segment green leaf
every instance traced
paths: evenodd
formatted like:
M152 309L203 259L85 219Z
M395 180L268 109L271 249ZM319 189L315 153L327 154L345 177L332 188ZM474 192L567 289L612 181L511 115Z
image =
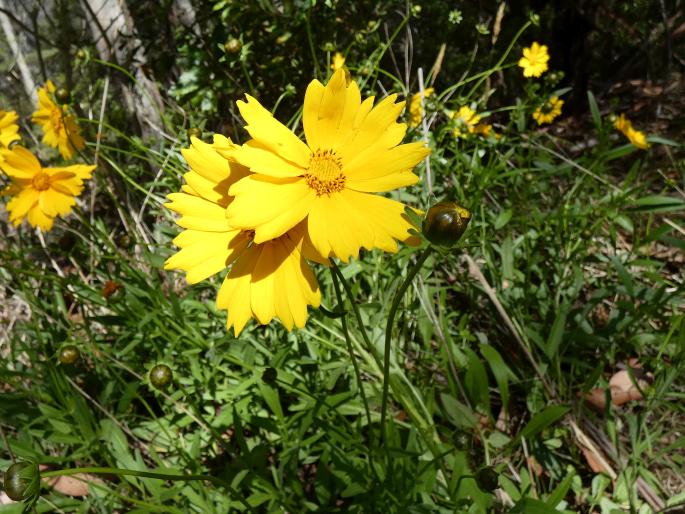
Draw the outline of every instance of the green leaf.
M565 415L570 410L570 406L559 405L555 405L547 408L535 415L521 431L517 435L515 439L513 439L511 445L516 444L523 438L529 438L539 433Z
M650 195L636 200L630 210L649 212L667 212L685 209L685 199L662 195Z
M556 509L539 500L531 498L522 498L509 512L509 514L559 514Z
M466 428L473 428L476 424L476 419L472 411L468 407L451 396L444 393L440 395L443 406L443 411L448 420L456 427L461 429Z
M552 326L545 348L545 353L551 361L557 353L562 340L566 324L566 320L571 307L567 302L563 302L560 306Z
M509 390L508 386L509 380L516 379L516 377L509 367L506 364L501 356L493 346L486 344L480 344L480 351L481 353L488 363L495 379L496 380L502 403L505 408L508 404L509 396Z
M571 471L564 479L555 489L551 494L545 503L549 506L555 508L565 497L572 484L573 479L575 476L575 472Z
M511 219L514 212L510 209L506 209L499 214L494 223L494 228L497 230L503 228Z
M598 131L600 130L602 125L602 121L599 109L595 98L592 92L588 91L587 93L589 106L593 121Z
M475 352L468 348L463 349L468 357L468 367L465 374L465 385L468 395L473 403L483 407L486 413L490 413L489 385L487 373L485 367Z

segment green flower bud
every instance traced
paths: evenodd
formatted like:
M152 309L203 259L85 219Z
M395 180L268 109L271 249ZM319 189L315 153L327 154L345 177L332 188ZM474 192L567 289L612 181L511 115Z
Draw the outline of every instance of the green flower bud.
M151 383L156 389L160 390L164 390L171 383L173 378L173 374L171 368L164 364L158 364L152 368L149 373L149 378Z
M439 202L431 207L426 214L422 227L422 231L425 237L432 243L439 246L451 247L457 243L466 230L471 218L471 213L466 209L453 202Z
M55 92L55 97L59 103L64 104L66 104L70 102L70 90L64 87L59 87Z
M224 45L224 49L226 53L233 55L237 54L242 48L242 44L240 40L236 38L230 38Z
M4 489L8 497L15 501L28 500L32 498L36 498L40 493L40 473L37 463L24 461L12 464L6 472L4 476Z
M59 350L58 359L61 364L66 365L71 365L75 363L80 358L80 353L77 347L73 344L69 344L64 346Z
M82 60L83 60L87 58L87 54L85 50L81 48L82 49L77 50L76 54L76 58Z
M265 383L270 384L270 385L275 383L277 378L277 374L278 374L276 369L272 367L268 367L263 371L262 375L262 379Z
M484 467L477 472L475 476L475 480L479 488L484 491L492 492L499 487L498 482L498 475L492 467Z
M196 127L192 127L187 130L187 135L189 139L192 137L198 138L198 139L202 137L202 130Z

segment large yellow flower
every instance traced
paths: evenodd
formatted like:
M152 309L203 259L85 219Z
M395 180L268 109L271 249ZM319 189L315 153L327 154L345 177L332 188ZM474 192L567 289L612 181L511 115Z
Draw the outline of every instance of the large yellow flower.
M17 123L18 115L13 111L6 111L0 110L0 146L7 148L12 142L21 139L18 133L19 127Z
M408 241L413 226L404 214L404 204L372 193L389 191L419 181L411 169L430 153L422 142L399 145L406 132L406 125L395 122L404 107L404 102L395 103L397 95L390 95L373 108L373 96L362 102L359 88L355 82L346 83L344 70L337 70L326 86L314 79L307 88L303 111L303 122L306 144L249 95L246 102L239 101L238 105L252 139L235 151L234 158L255 173L231 186L230 193L236 197L227 210L228 221L235 227L255 230L254 242L261 243L279 237L306 218L308 235L318 253L325 257L338 257L344 261L357 256L361 247L397 251L397 240Z
M556 96L552 96L543 104L537 107L532 116L539 126L545 123L550 123L561 114L561 109L563 105L564 101L560 99Z
M50 98L56 89L52 81L48 80L44 88L38 88L38 109L32 114L32 121L39 124L42 128L44 133L42 142L50 147L58 148L63 158L68 159L72 158L76 151L84 148L85 144L73 114L69 113L66 105L59 106Z
M523 55L518 62L518 66L522 68L524 77L540 77L548 68L548 62L550 57L548 53L548 49L546 45L541 45L534 41L530 47L524 48Z
M301 223L280 237L260 244L254 243L254 232L233 227L226 218L226 208L234 200L228 193L231 185L250 173L246 168L227 159L234 151L234 145L225 137L215 134L213 146L192 137L192 146L182 152L191 169L184 177L186 182L181 192L168 195L171 202L165 206L183 216L176 222L185 229L173 242L182 249L166 261L165 268L185 270L188 283L196 283L229 267L230 271L222 283L217 299L217 307L228 311L227 328L233 326L236 337L253 316L260 324L267 324L276 316L289 331L295 326L302 328L307 320L307 305L318 307L321 301L317 281L304 258L322 261L313 250L307 240L305 223Z
M409 124L411 127L415 127L419 125L423 117L423 113L421 97L421 93L419 92L413 95L410 101L409 109L410 115L410 119ZM424 90L424 99L430 97L434 92L434 87L429 87Z
M624 114L622 114L614 121L614 127L625 135L633 145L641 149L646 149L650 146L646 139L646 135L641 131L634 129L631 121L626 118Z
M55 168L43 168L37 158L23 147L16 147L11 150L2 150L3 160L0 165L5 173L10 177L11 183L1 194L14 196L7 204L10 221L17 227L25 217L31 226L47 231L52 228L55 217L67 215L75 204L75 198L82 193L84 180L89 179L95 166L82 164Z

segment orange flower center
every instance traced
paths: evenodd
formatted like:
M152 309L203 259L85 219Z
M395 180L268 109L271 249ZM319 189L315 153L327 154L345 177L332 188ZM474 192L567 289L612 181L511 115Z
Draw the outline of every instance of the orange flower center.
M32 180L32 184L33 188L39 191L43 191L49 189L50 185L50 176L44 172L40 172L34 176Z
M63 124L63 114L61 110L57 107L52 107L50 115L51 119L51 123L55 132L59 132L62 128Z
M303 176L308 186L316 192L318 196L325 194L329 195L343 190L345 186L345 177L342 170L342 161L333 150L318 150L311 155L307 173Z

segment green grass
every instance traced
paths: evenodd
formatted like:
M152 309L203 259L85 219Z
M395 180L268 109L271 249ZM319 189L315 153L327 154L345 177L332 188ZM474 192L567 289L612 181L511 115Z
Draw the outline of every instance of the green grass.
M107 97L97 171L77 210L41 239L25 225L15 230L3 218L0 224L1 357L0 386L1 469L16 459L30 459L51 468L106 467L175 475L209 475L215 482L167 480L109 473L89 483L88 496L75 498L46 488L34 508L39 512L521 512L655 512L650 492L669 505L684 502L682 478L685 452L683 404L685 331L683 268L685 205L682 144L655 136L647 153L625 143L590 93L590 111L581 118L586 149L577 151L577 131L566 121L561 134L533 126L530 116L536 101L548 93L525 84L513 66L519 53L503 54L502 62L489 69L472 69L466 79L452 82L453 95L428 101L431 185L421 164L422 183L391 195L425 211L436 200L451 199L472 210L473 218L463 241L452 251L434 249L399 301L390 339L388 420L382 425L385 327L393 299L422 248L402 247L396 255L372 251L337 269L316 268L325 309L312 311L306 328L288 333L276 322L264 327L251 322L238 339L225 330L225 313L214 308L214 298L222 276L188 287L180 274L162 270L163 261L175 251L170 241L180 231L162 205L164 195L179 190L185 165L179 150L188 144L185 127L172 104L164 114L168 137L145 141L126 132L126 116L113 93ZM648 381L642 400L597 412L583 398L594 388L608 388L608 379L631 359L638 360ZM501 137L454 139L447 113L473 101L481 112L490 112ZM404 95L403 80L377 53L366 56L373 66L363 93L383 96L376 83ZM519 83L521 102L502 105L489 98L490 79L502 70ZM152 388L146 373L160 361L173 368L174 382L165 392ZM616 476L594 473L583 451L598 448ZM56 358L65 344L78 346L79 362L65 366ZM281 98L285 113L297 112L304 90ZM102 80L86 105L100 113ZM485 485L483 469L495 470L497 492ZM94 135L100 120L81 120L87 134ZM84 155L92 161L96 147L93 136ZM0 513L21 512L21 505L4 505ZM410 131L407 140L424 138L421 128ZM117 286L111 294L102 294L110 281ZM325 70L324 53L316 61Z

